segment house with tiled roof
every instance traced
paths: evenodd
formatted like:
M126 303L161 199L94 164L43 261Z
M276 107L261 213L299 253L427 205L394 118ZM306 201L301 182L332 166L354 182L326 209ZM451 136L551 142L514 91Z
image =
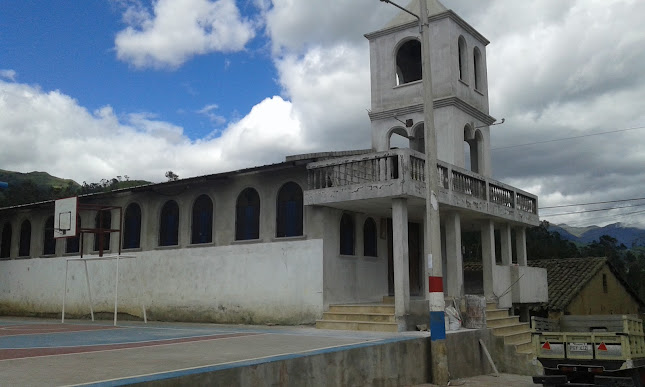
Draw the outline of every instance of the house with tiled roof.
M568 258L537 260L527 261L530 267L546 269L548 286L548 302L530 304L530 314L545 317L558 318L562 315L623 314L636 314L645 312L645 304L627 283L606 257L588 257L586 258ZM467 294L483 294L482 271L482 265L478 262L464 262L464 274L465 290ZM521 313L521 321L528 321L529 310L524 309ZM514 303L514 307L519 307L519 303ZM519 282L511 286L517 287Z
M631 288L607 258L603 257L596 258L576 258L537 260L529 261L529 266L547 269L548 289L548 301L533 309L536 314L542 314L551 318L557 318L563 315L622 314L636 314L645 310L645 304Z

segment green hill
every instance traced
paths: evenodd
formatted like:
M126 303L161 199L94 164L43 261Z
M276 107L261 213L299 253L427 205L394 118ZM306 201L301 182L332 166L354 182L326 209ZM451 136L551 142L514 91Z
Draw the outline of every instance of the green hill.
M102 179L97 183L89 183L85 182L81 185L73 180L56 177L44 172L36 172L23 173L4 170L0 169L0 182L5 182L9 184L8 188L0 191L0 208L43 201L52 200L60 198L92 193L103 192L114 190L149 184L149 182L142 180L124 180L120 177L109 179Z
M53 176L45 172L40 172L36 171L27 173L14 172L0 169L0 180L9 184L9 187L16 185L21 185L28 182L40 188L48 189L51 187L63 190L69 187L81 188L79 184L73 180L69 179L64 179Z

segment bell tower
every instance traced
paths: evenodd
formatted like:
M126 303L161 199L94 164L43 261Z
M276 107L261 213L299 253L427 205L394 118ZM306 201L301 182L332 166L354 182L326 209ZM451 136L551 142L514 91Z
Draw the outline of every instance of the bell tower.
M420 1L427 1L429 30L426 36L430 38L433 98L438 159L482 175L490 176L490 133L489 126L496 121L489 113L486 61L486 47L490 42L455 13L436 0L413 0L405 8L416 15L420 14ZM392 147L392 136L401 136L412 150L424 152L423 95L421 44L417 18L401 10L383 29L365 35L370 45L371 97L370 117L372 132L372 148L377 151L385 151Z

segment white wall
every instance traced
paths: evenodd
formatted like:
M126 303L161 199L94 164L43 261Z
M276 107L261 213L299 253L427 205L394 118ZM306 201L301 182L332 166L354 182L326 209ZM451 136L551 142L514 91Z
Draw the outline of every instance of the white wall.
M526 266L511 266L511 280L515 284L513 288L513 303L529 303L548 302L548 292L547 273L546 269Z
M228 323L263 323L270 322L286 324L310 323L321 317L323 308L322 239L268 243L253 243L216 247L169 248L135 253L138 257L136 266L131 260L120 260L119 311L141 316L136 275L141 275L143 286L143 298L150 318L164 320L198 320ZM66 257L0 261L0 311L30 313L60 313L62 306ZM111 312L113 308L114 261L87 262L91 279L95 311ZM70 262L69 267L66 313L73 315L89 315L83 263Z
M330 209L325 209L324 264L324 276L325 308L330 304L349 302L348 303L372 302L379 301L388 294L387 275L387 240L381 238L381 225L380 217L372 216L377 226L377 248L378 257L367 257L363 255L363 229L364 221L370 215L348 212L353 218L355 222L355 256L340 255L339 227L342 211Z

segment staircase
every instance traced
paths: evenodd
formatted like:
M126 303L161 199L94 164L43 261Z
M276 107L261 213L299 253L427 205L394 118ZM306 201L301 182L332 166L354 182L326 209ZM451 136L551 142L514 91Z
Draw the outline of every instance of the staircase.
M504 345L514 347L516 354L533 355L533 349L531 331L529 323L525 323L519 322L519 316L510 316L508 309L499 309L495 303L487 303L486 308L486 321L488 328L492 329L495 336L503 338Z
M323 329L369 331L398 332L398 326L395 320L393 299L390 303L390 298L385 296L382 303L356 304L346 304L330 305L328 312L324 312L322 320L316 320L316 328Z

